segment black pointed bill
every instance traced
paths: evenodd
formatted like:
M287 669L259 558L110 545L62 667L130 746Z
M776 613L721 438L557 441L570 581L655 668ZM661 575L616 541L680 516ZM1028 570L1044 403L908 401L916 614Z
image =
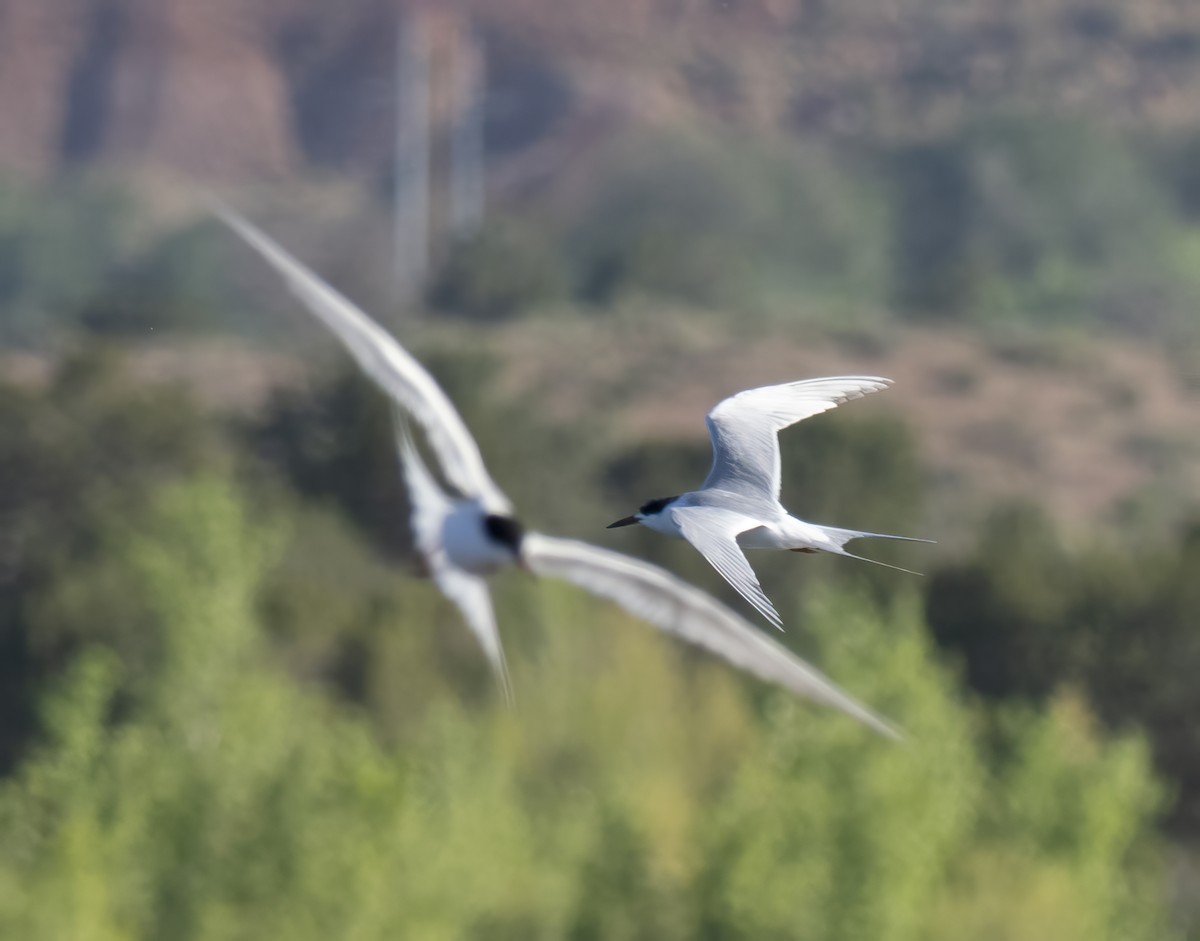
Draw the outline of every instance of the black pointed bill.
M636 515L631 515L616 521L605 527L609 529L633 525L640 522Z

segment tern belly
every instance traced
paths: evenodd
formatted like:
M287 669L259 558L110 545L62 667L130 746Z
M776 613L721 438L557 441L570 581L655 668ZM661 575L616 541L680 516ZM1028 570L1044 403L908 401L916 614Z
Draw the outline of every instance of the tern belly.
M778 521L760 526L742 533L737 538L738 545L745 549L786 549L790 550L807 549L836 551L837 545L824 531L822 527L788 516Z
M442 528L442 547L453 564L475 575L487 575L495 572L513 560L511 553L503 546L496 543L487 537L484 527L484 513L474 502L464 502L447 515Z

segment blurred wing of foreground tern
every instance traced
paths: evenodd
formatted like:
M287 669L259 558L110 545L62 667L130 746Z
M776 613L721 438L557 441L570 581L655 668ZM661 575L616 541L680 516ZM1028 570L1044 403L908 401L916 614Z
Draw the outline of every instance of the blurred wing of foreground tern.
M705 558L753 607L777 628L782 628L781 618L764 592L743 551L748 548L785 549L797 552L828 552L894 568L900 568L850 553L842 547L851 540L866 537L922 542L930 540L836 528L807 522L790 515L780 502L781 466L778 432L800 421L889 386L892 381L879 377L846 376L807 380L745 390L721 401L706 415L714 462L700 490L648 501L635 513L609 525L608 529L636 524L691 542Z
M301 303L336 334L366 373L427 433L430 445L449 483L462 494L456 498L445 493L421 460L403 419L399 421L398 443L412 505L416 542L442 592L458 607L486 653L507 698L511 690L485 577L510 564L536 574L563 579L611 601L666 631L706 649L746 671L807 698L838 708L888 737L899 737L891 726L815 670L704 593L648 563L579 542L528 532L514 517L511 503L488 475L477 446L457 412L431 375L376 323L243 218L222 207L216 213L278 271Z

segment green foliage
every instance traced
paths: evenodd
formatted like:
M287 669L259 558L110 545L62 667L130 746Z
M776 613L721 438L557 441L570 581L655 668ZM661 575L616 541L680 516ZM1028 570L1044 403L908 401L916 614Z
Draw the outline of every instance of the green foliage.
M970 686L989 697L1043 701L1064 683L1074 683L1086 691L1104 720L1120 729L1135 723L1147 730L1159 767L1180 786L1172 819L1176 826L1192 833L1200 820L1200 768L1195 759L1198 739L1190 718L1200 706L1192 677L1200 666L1200 643L1196 638L1198 544L1195 527L1162 546L1071 549L1063 545L1045 515L1024 506L996 512L987 522L974 555L933 575L929 583L926 602L930 626L940 643L963 657Z
M310 499L335 501L382 546L401 551L409 547L406 504L396 454L391 409L386 397L351 365L310 390L283 390L275 396L261 418L253 419L246 431L254 448L270 465L273 471Z
M107 279L132 250L133 205L131 198L115 189L62 180L42 188L19 179L0 181L0 306L5 312L0 321L0 342L30 342L43 337L50 330L61 326L76 309L101 290Z
M44 704L45 742L0 789L0 935L30 939L171 938L653 938L958 939L967 923L978 937L1034 937L1023 930L1053 925L1056 939L1164 938L1157 849L1150 825L1158 799L1142 745L1099 740L1076 702L1046 714L1008 713L994 731L997 747L983 752L951 676L939 667L911 600L882 609L833 591L812 599L805 622L830 673L901 723L909 737L903 746L883 741L851 721L748 682L566 586L540 583L531 604L539 641L511 658L520 699L516 712L470 707L435 682L412 708L411 725L396 749L385 747L363 718L282 673L267 657L255 599L282 544L274 526L253 520L227 481L210 477L158 491L140 513L113 525L108 562L141 603L164 654L158 669L120 696L122 667L110 654L83 653ZM415 609L390 629L401 636L440 629ZM500 618L510 638L520 619L502 590Z
M796 721L799 705L780 701L768 711L764 740L768 761L739 767L732 793L719 803L714 828L719 850L710 856L720 880L711 889L712 908L707 914L717 937L793 938L929 938L928 905L938 897L952 861L967 843L981 796L981 769L970 741L970 715L955 703L953 682L932 663L928 643L907 604L895 610L885 626L870 606L827 594L810 607L808 622L822 639L822 663L839 679L897 721L907 734L903 747L879 750L841 723ZM775 825L764 827L764 808Z
M1061 119L997 117L974 121L943 139L899 152L892 175L895 185L893 297L910 316L1053 325L1095 323L1142 332L1177 334L1188 326L1195 301L1194 279L1175 263L1176 253L1189 236L1165 186L1132 143L1093 124Z
M884 271L884 245L870 185L826 153L751 145L745 140L708 128L705 137L666 134L623 140L606 152L604 166L589 183L587 204L568 227L567 240L578 269L580 290L585 298L605 303L627 291L640 291L680 298L704 306L747 307L803 290L810 296L846 297L872 305ZM797 316L789 295L789 318Z
M1046 697L1062 682L1078 678L1080 647L1078 638L1067 636L1070 598L1063 589L1070 570L1070 560L1045 515L1030 507L1018 506L995 511L985 524L976 560L946 567L932 576L927 593L927 613L937 640L964 655L969 686L985 695Z
M39 685L56 672L80 643L104 641L135 661L144 658L151 647L140 625L136 597L120 589L98 568L82 580L77 566L107 556L106 534L112 521L135 511L148 490L187 472L222 463L217 431L178 390L159 387L150 392L132 386L123 376L116 356L96 348L62 360L44 391L0 385L0 476L0 541L0 705L0 767L11 762L30 731L30 707Z
M430 305L478 322L502 322L539 307L555 315L571 296L591 306L616 305L631 295L669 298L754 321L816 322L831 327L880 323L889 304L900 318L996 325L1095 326L1195 343L1198 247L1189 158L1195 147L1186 136L1137 137L1093 119L1044 115L1029 109L973 111L935 134L918 134L908 144L864 140L855 148L809 139L802 143L750 137L717 125L621 134L469 241L452 246L427 295ZM144 338L153 331L212 329L246 332L230 299L244 260L227 236L213 237L211 221L151 225L151 206L95 182L69 181L56 187L0 186L0 300L6 311L0 342L36 343L65 328ZM326 256L321 274L371 291L371 271L381 271L379 217L364 213ZM280 317L262 317L250 332L280 335Z
M43 187L16 179L0 181L0 306L6 312L0 320L0 344L44 345L48 339L79 330L104 335L148 337L151 331L229 327L230 293L223 256L208 221L152 231L147 242L149 210L133 193L83 179L67 178Z
M116 681L114 660L98 653L81 658L47 712L51 742L8 787L0 804L5 859L0 884L0 932L7 936L75 938L140 937L256 937L262 932L298 937L356 936L343 926L371 921L374 864L371 834L387 832L400 805L400 768L386 761L361 724L332 713L326 704L261 666L261 639L254 621L254 595L273 536L246 525L244 511L220 482L209 481L165 491L155 500L147 519L133 523L114 545L117 563L140 588L166 653L160 668L122 710L132 717L111 727L107 721Z
M436 307L447 309L467 319L486 322L503 320L541 305L565 298L567 291L567 276L563 260L541 233L530 228L510 222L490 225L480 235L453 247L430 292L430 301Z
M76 317L82 327L97 334L145 337L153 330L192 330L230 325L227 314L231 307L231 292L221 247L213 235L213 225L206 221L163 234L153 245L128 260L93 295L81 301Z
M1156 813L1163 795L1148 773L1149 753L1142 740L1126 738L1101 749L1085 706L1074 696L1059 696L1041 714L1020 710L1003 715L1007 729L1006 758L995 766L992 796L980 818L981 838L956 868L951 891L940 900L935 920L941 937L982 937L1020 941L1056 941L1061 938L1149 938L1174 936L1163 909L1153 906L1154 880L1162 878L1162 868L1152 860L1150 847L1130 830L1131 820Z
M899 150L894 156L891 177L896 190L893 214L892 303L900 310L916 318L955 318L974 304L977 276L973 247L974 212L972 182L966 159L952 143L926 143Z

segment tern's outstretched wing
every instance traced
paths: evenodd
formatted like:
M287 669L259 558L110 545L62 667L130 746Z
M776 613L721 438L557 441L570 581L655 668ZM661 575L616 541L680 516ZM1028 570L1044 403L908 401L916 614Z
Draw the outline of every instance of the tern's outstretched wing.
M814 668L766 636L712 598L661 569L629 557L583 543L529 533L523 543L523 556L531 569L539 574L560 578L613 601L632 614L650 622L665 631L704 648L757 677L778 684L796 694L839 709L888 737L899 738L898 733L885 721L845 693Z
M420 457L406 426L397 421L397 441L405 479L412 506L412 522L416 544L429 565L432 576L439 588L458 608L486 654L500 685L506 701L511 704L513 697L505 659L486 580L460 569L451 563L441 545L441 530L446 517L454 508L453 502L442 492Z
M737 541L738 534L761 525L761 521L731 510L712 507L672 507L667 510L679 527L684 538L694 546L727 582L777 628L782 629L782 622L772 603L763 590L754 572Z
M241 216L220 206L214 211L282 276L294 295L338 337L363 370L423 427L447 479L466 496L478 498L492 511L508 512L510 503L488 474L478 447L450 400L426 369L372 319Z
M888 386L892 381L878 377L831 377L781 384L742 391L720 402L708 414L706 420L713 448L713 463L702 489L720 489L742 494L779 500L781 481L780 455L777 435L779 431L799 421Z

